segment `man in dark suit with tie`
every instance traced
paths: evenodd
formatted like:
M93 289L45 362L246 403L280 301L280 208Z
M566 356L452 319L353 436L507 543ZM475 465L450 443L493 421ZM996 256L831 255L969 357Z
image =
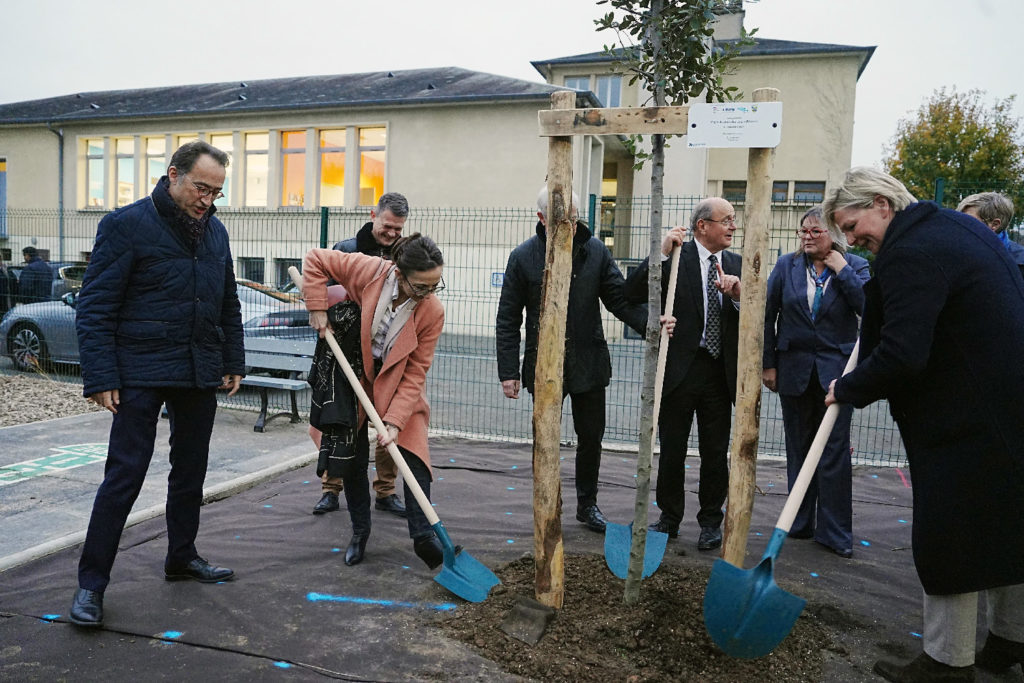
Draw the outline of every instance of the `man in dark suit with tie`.
M699 512L696 517L701 528L697 548L703 551L720 547L724 504L728 490L727 455L731 422L731 406L735 398L741 256L728 251L736 228L733 205L721 198L708 198L696 205L689 225L694 239L686 242L684 227L670 229L661 248L666 257L678 243L681 247L673 311L677 323L668 347L659 423L661 451L655 497L662 515L650 528L676 538L684 509L685 460L691 424L696 413L700 456ZM627 279L626 290L631 302L647 301L647 261ZM669 278L670 260L663 259L663 301Z

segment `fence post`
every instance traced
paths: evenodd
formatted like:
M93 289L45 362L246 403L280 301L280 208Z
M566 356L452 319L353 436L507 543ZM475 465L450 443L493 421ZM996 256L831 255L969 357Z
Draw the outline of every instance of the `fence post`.
M941 177L938 177L935 182L934 201L941 206L943 201L944 196L945 182L945 178Z
M323 206L320 210L320 248L327 248L329 217L329 207Z

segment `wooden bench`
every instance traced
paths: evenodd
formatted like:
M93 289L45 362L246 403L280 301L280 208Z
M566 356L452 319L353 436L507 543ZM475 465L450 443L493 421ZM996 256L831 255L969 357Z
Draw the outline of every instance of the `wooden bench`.
M310 370L315 346L315 339L306 338L298 339L267 337L245 337L245 363L253 373L265 373L271 371L286 373L288 377L278 377L265 374L248 374L242 379L241 385L256 387L259 391L261 402L261 410L254 427L255 432L264 432L266 423L277 417L290 416L290 423L297 423L301 421L298 411L296 393L308 389L310 385L303 379L299 379L300 375ZM290 392L291 410L268 416L268 393L270 389Z

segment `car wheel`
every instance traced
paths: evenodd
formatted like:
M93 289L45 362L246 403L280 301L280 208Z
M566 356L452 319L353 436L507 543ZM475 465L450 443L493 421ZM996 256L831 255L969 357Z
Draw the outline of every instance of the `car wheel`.
M8 337L8 345L15 367L22 371L36 370L45 367L48 361L46 343L40 331L34 325L24 324L14 328Z

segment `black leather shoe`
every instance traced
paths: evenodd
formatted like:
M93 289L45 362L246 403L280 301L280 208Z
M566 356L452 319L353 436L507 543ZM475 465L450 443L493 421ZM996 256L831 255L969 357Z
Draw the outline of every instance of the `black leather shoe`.
M103 620L103 593L80 588L76 592L70 609L69 616L71 623L83 627L101 627Z
M897 683L966 683L975 681L975 666L953 667L938 662L923 652L917 658L905 665L886 660L879 660L874 664L873 671L887 680Z
M365 549L369 534L355 534L351 539L345 554L344 560L346 565L351 566L360 563L363 559Z
M407 518L407 511L402 502L396 494L392 494L384 497L377 497L375 503L375 509L391 513L402 518Z
M169 581L189 579L204 583L215 583L230 579L234 576L233 570L226 568L213 566L201 557L197 557L183 567L173 568L165 566L165 579Z
M841 558L846 559L851 559L853 554L852 549L833 549L834 553Z
M340 507L338 494L331 492L325 492L320 500L315 506L312 513L318 515L339 510Z
M702 526L697 545L698 550L711 550L720 547L722 542L722 534L720 528L716 527L706 527Z
M976 655L975 663L978 667L990 672L999 673L1004 672L1015 664L1020 664L1024 667L1024 643L1007 640L990 632L987 636L984 646Z
M434 569L442 564L444 559L444 555L443 546L438 538L433 534L429 536L414 539L414 552L430 569ZM456 546L456 553L461 550L461 546Z
M581 509L577 508L576 519L584 524L590 530L600 533L604 533L606 529L607 520L603 515L596 504Z
M660 519L656 522L649 525L648 530L655 531L667 534L670 539L675 539L678 535L678 525L673 526L667 521L663 519Z

